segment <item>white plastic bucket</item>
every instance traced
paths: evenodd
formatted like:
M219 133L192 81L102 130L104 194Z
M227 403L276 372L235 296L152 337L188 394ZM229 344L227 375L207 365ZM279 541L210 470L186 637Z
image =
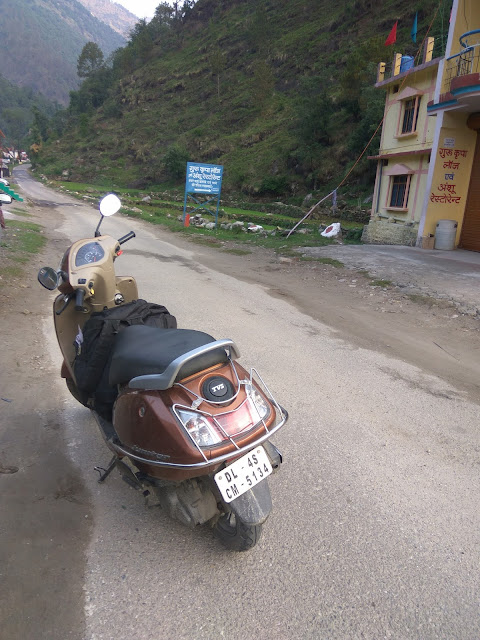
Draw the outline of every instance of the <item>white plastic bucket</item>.
M454 220L438 220L436 227L434 248L438 250L453 250L455 247L455 242L458 223Z

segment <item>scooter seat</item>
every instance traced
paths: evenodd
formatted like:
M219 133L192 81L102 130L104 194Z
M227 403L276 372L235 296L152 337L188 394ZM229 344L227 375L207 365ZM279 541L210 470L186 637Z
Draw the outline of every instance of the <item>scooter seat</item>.
M109 373L109 384L114 385L126 383L135 377L163 373L170 363L180 356L192 350L215 341L213 337L203 332L193 330L156 328L143 325L132 325L122 330L116 338ZM200 355L186 362L181 368L175 380L180 380L217 364L226 362L228 358L224 349L220 348Z

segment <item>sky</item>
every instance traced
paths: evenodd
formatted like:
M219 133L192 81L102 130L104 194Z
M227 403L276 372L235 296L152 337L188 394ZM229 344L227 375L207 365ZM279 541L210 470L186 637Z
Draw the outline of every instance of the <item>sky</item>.
M155 10L158 5L163 0L113 0L118 4L122 5L135 15L140 18L145 18L150 19L153 17Z

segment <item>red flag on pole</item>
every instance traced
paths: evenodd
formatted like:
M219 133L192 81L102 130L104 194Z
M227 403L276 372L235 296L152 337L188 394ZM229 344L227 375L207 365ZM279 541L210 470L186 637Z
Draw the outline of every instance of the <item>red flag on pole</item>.
M396 41L396 37L398 21L396 21L394 25L391 30L391 31L384 44L387 46L395 43Z

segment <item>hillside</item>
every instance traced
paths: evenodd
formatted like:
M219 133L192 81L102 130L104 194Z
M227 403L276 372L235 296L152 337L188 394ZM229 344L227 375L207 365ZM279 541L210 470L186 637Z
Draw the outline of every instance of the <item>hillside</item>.
M2 3L2 19L0 23L0 40L2 44L2 58L1 71L6 78L17 85L31 88L52 100L64 104L68 102L69 91L79 86L76 68L77 59L86 41L95 41L106 55L125 44L124 38L92 15L78 0L16 0Z
M43 114L45 120L53 115L56 111L57 106L40 94L36 93L30 88L25 88L17 87L0 75L0 129L6 136L5 140L0 141L1 145L14 146L18 149L27 147L25 137L34 119L34 110L37 109L39 113Z
M126 38L138 20L138 18L121 5L111 0L78 0L82 5L90 11L92 15L107 25L113 30Z
M182 15L172 15L166 7L150 24L138 23L128 45L114 56L112 68L95 78L88 78L68 109L68 123L59 146L45 148L39 159L44 171L53 174L69 169L73 180L91 180L144 187L169 180L181 185L186 160L224 164L224 189L252 196L297 198L324 185L336 186L373 133L383 114L384 93L374 89L376 62L391 59L394 51L383 44L395 20L400 20L396 50L411 54L416 51L409 35L415 11L418 11L420 43L439 6L437 0L408 1L390 0L383 3L381 12L372 0L277 0L231 0L228 4L217 0L200 0ZM450 3L442 1L429 35L436 35L437 55L443 55ZM365 160L358 167L352 179L367 191L373 177L373 164Z

